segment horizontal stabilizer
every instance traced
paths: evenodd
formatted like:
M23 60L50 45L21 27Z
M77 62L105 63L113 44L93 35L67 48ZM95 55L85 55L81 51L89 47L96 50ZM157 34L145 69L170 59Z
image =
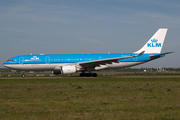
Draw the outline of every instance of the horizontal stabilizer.
M176 51L172 52L168 52L156 55L151 55L153 54L149 55L150 60L151 59L154 59L167 54L174 53Z

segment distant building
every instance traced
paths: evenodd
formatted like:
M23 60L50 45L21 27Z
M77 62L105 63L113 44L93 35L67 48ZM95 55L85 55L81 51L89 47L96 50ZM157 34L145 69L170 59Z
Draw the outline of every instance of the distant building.
M158 69L157 67L157 72L165 72L165 70L160 67Z

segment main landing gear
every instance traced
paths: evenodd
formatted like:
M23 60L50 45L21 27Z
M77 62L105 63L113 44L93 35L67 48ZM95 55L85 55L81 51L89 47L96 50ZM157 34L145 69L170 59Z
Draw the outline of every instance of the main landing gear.
M97 77L97 73L80 73L80 77Z

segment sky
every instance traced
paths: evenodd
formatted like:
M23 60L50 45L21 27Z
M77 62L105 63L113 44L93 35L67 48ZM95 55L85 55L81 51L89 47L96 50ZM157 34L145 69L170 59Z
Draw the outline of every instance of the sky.
M1 0L0 3L0 68L3 68L3 62L12 57L20 55L33 54L66 54L89 53L122 53L120 52L129 53L137 51L143 46L159 28L168 28L168 30L162 52L176 51L176 52L159 59L137 66L135 67L173 67L177 68L180 67L179 62L180 57L179 53L180 49L179 45L180 43L180 0L174 0L173 1L167 0L95 0Z

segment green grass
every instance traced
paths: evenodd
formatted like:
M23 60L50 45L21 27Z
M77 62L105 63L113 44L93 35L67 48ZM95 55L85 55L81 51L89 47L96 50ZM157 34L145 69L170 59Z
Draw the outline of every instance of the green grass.
M116 120L122 119L126 120L127 119L150 119L161 120L180 119L180 78L63 78L59 79L0 79L0 119L36 119L40 120L49 119L95 119L99 120L100 119L105 120L118 119Z
M178 72L166 72L168 73L164 72L113 72L109 71L111 72L101 71L97 71L98 76L180 76L180 73ZM26 77L79 77L79 75L80 73L73 74L69 75L56 75L49 73L26 73L28 72L25 73ZM23 75L20 73L1 73L0 76L0 78L5 77L20 77Z

